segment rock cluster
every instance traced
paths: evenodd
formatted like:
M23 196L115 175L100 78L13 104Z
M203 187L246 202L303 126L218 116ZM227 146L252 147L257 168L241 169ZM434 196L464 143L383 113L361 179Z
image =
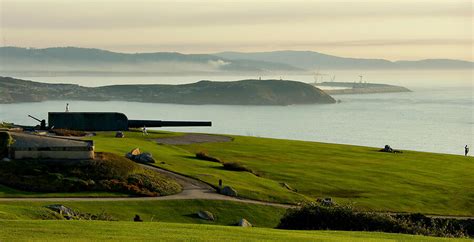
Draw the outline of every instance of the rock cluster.
M155 163L155 161L151 153L146 152L142 153L140 152L139 148L136 148L134 149L125 155L125 157L136 162L141 163Z
M77 214L70 208L60 204L54 204L45 206L47 208L53 211L58 213L64 217L65 218L69 220L75 217Z

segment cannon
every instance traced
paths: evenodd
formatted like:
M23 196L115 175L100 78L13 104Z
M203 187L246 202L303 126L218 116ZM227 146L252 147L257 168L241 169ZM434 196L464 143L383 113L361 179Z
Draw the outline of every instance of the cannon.
M45 130L46 128L46 122L43 118L43 120L41 120L31 115L28 115L28 117L29 117L39 122L40 122L40 130Z
M212 126L212 122L208 121L174 121L152 120L129 120L125 114L116 112L48 112L48 124L50 128L75 130L88 131L126 131L130 128L151 127L198 127L196 126L207 127Z

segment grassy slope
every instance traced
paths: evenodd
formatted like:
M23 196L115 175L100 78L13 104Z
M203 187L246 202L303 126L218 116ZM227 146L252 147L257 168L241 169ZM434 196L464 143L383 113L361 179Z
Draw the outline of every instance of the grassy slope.
M235 225L241 218L245 218L254 225L260 227L276 227L281 217L284 213L286 209L268 206L225 201L195 200L180 200L170 201L166 200L164 201L104 201L60 202L0 202L0 220L27 220L48 219L48 210L43 206L59 203L72 208L80 212L96 214L104 212L110 215L115 219L122 221L132 221L133 217L137 214L146 222L154 221L163 222L186 223L202 223L224 225ZM206 210L211 212L216 216L216 221L212 222L199 219L195 214L200 210Z
M97 150L116 153L121 155L135 147L152 153L155 158L166 163L155 165L200 179L211 184L217 184L218 179L223 179L225 184L235 187L241 196L261 200L293 203L303 199L330 196L339 201L353 202L359 207L376 210L404 212L419 212L433 214L464 215L474 215L474 191L469 186L474 183L474 158L451 155L406 151L402 154L392 154L377 152L377 148L311 142L295 141L236 136L234 142L198 144L181 146L155 145L152 138L169 136L178 134L162 132L155 133L145 138L139 132L127 132L124 139L113 138L114 133L108 131L94 138ZM222 169L220 164L206 161L197 160L193 158L195 151L205 151L226 161L238 161L264 175L260 178L250 173L226 171ZM279 182L285 182L294 188L298 189L298 193L291 192L281 186Z
M113 240L128 241L137 241L141 240L154 241L158 240L169 241L183 240L190 241L293 241L409 241L457 241L452 239L381 233L353 232L331 231L297 231L281 230L258 228L247 228L186 224L159 223L110 222L90 221L0 221L0 240L10 241L14 240L69 241Z
M59 193L48 193L30 192L19 190L2 185L0 185L0 198L4 197L5 198L28 198L49 197L128 197L128 194L108 192L81 192Z

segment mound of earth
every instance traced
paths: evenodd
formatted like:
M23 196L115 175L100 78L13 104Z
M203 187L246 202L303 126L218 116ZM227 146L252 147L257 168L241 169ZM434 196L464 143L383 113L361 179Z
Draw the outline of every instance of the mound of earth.
M180 192L182 188L175 180L151 170L145 169L132 161L120 156L108 153L96 153L96 158L93 160L16 160L9 162L0 162L0 184L25 191L40 192L74 192L93 191L116 192L141 196L155 196L170 195Z

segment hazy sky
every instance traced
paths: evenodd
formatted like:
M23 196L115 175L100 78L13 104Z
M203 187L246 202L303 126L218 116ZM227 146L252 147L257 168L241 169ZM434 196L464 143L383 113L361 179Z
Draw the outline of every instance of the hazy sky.
M384 58L393 60L406 59L440 58L473 59L473 6L471 0L420 0L318 1L244 1L123 1L101 0L92 1L68 0L45 1L0 0L0 45L7 46L38 47L72 46L102 48L115 51L134 52L176 51L186 53L209 53L221 51L264 51L290 49L295 50L309 50L349 57Z

